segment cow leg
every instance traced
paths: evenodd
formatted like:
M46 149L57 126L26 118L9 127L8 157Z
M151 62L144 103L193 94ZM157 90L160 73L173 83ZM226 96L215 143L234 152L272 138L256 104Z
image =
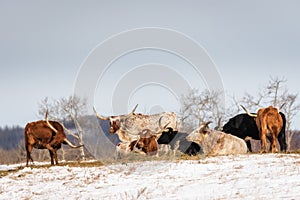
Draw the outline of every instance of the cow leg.
M54 149L54 156L55 164L58 165L57 151L58 150Z
M26 146L26 167L28 167L28 163L30 159L33 164L33 160L31 156L31 152L33 148L31 145L27 145L29 146Z
M54 165L54 158L56 162L57 165L58 161L57 163L57 157L56 150L52 148L50 144L46 144L45 147L49 150L51 161L51 165Z
M287 150L287 146L285 138L285 134L280 134L278 138L278 141L280 145L280 149L282 152L286 152Z
M250 153L251 151L252 153L251 141L250 140L246 140L247 147Z
M267 151L267 141L266 134L263 132L261 135L261 151L259 152L263 153L266 153Z
M272 127L272 136L271 147L272 153L278 153L277 142L277 134L275 133L279 133L277 131L277 127Z
M264 153L268 152L267 147L268 147L267 138L267 133L268 131L267 124L261 124L260 132L261 144L261 151L259 152Z
M278 153L277 142L276 137L274 137L272 138L271 149L272 153Z
M51 165L54 165L53 153L50 149L49 152L51 160Z
M51 159L51 165L58 165L57 150L55 149L51 150L49 150L50 155Z
M121 154L120 156L121 153L117 147L115 150L115 152L114 159L117 160L121 158Z

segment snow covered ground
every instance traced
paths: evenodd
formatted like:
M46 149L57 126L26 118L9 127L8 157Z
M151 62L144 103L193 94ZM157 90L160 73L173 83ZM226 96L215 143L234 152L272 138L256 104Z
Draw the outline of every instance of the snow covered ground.
M194 161L190 160L170 161L151 161L109 165L98 167L81 167L55 166L47 168L25 168L0 178L0 199L28 199L32 200L37 199L136 199L256 199L300 199L300 154L266 154L262 155L254 154L246 154L248 155L213 157L207 158ZM0 166L0 170L14 169L17 165L11 166Z

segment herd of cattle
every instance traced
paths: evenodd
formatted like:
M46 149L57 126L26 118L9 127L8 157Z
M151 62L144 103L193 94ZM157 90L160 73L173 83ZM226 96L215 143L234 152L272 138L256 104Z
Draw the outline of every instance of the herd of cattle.
M195 155L201 152L207 155L217 155L240 154L247 153L247 151L252 151L250 139L261 140L261 152L266 152L270 149L272 153L278 152L277 141L279 142L280 150L285 152L287 147L285 139L285 126L286 122L285 115L276 108L271 106L259 109L257 113L251 113L243 107L246 113L240 114L230 119L223 127L221 131L209 129L208 125L212 122L207 122L202 124L195 130L189 134L179 132L178 121L177 115L173 112L167 112L151 115L146 115L135 112L137 105L129 114L125 115L105 117L97 113L94 108L94 112L99 119L110 121L110 134L117 134L121 142L116 147L117 156L131 152L137 152L148 155L158 155L159 150L164 149L168 151L172 150L174 153L178 150L190 155ZM64 131L65 127L61 123L48 120L48 113L46 113L46 119L34 122L28 123L25 128L25 147L27 155L26 166L28 166L28 162L33 160L31 156L31 152L33 148L42 149L48 149L51 157L51 165L58 164L57 154L57 150L61 148L61 144L66 144L73 148L83 147L82 143L78 146L73 145L66 137ZM269 149L267 140L271 141Z

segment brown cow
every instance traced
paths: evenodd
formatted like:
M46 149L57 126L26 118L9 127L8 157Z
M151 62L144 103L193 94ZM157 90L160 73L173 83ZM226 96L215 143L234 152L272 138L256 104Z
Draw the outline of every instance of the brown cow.
M53 121L48 121L48 113L46 113L46 121L42 120L34 122L27 123L24 134L25 142L25 147L27 155L26 166L28 166L28 163L30 159L33 163L33 160L31 156L31 152L33 148L42 149L48 149L50 154L51 160L51 165L54 165L54 159L57 166L58 162L57 155L57 150L61 148L61 143L66 144L73 148L78 148L84 146L82 145L76 146L71 143L66 137L65 133L64 132L64 127L59 122Z
M142 154L151 155L158 155L158 146L156 134L148 129L144 129L140 134L138 139L130 142L121 142L117 145L116 152L116 158L119 158L121 154L125 154L125 155L130 152L137 152Z
M131 143L131 145L133 144L137 147L136 148L140 149L147 155L157 155L158 151L158 147L157 138L155 134L148 129L144 129L141 134L139 139L138 139L136 143L137 144ZM133 150L132 147L131 148L131 150Z
M278 135L280 132L283 126L283 120L280 114L278 109L273 107L274 106L270 106L266 108L262 108L258 110L256 116L255 114L251 114L247 109L242 106L242 107L250 117L255 117L256 123L258 129L260 134L261 144L261 152L267 152L267 137L271 138L271 152L273 153L278 152L277 143Z

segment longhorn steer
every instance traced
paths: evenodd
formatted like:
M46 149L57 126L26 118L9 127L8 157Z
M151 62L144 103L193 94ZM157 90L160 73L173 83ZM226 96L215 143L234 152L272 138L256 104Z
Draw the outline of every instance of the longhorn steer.
M200 127L188 135L186 139L189 141L192 141L200 145L205 155L219 155L238 154L242 154L247 153L247 146L244 140L241 139L235 136L218 131L214 130L207 130L208 124L211 122L206 122L208 123L201 124Z
M109 120L110 124L110 133L112 134L116 133L122 142L130 142L139 138L139 135L143 130L148 129L156 134L157 138L161 135L164 130L162 127L171 127L174 131L178 131L177 124L178 119L176 114L172 112L165 112L157 114L150 115L136 114L134 113L137 107L137 104L130 114L126 115L115 116L105 117L98 114L94 107L94 111L97 117L103 120Z
M284 125L283 126L283 121L284 121L282 117L279 113L278 109L272 106L266 107L267 108L262 108L257 111L257 114L251 114L247 109L242 106L248 115L255 118L256 124L259 132L261 143L261 152L267 152L267 137L271 139L271 152L274 153L278 152L277 143L278 136Z
M250 152L252 152L251 144L250 140L247 140L247 137L249 137L256 140L260 140L260 135L254 118L245 113L243 113L235 116L228 121L223 127L222 131L236 136L240 138L245 140L247 144L247 146ZM286 119L284 114L282 112L278 113L281 115L283 122L283 126L278 136L278 141L280 145L280 150L284 152L287 150L287 146L285 136Z
M57 166L58 162L57 155L57 150L61 148L61 143L66 144L73 148L78 148L84 145L74 146L66 137L63 126L58 122L54 121L48 121L47 113L46 115L46 121L42 120L34 122L27 123L24 134L25 144L26 154L27 152L26 161L26 166L28 166L28 163L30 159L33 163L33 160L31 156L31 152L33 148L42 149L48 149L50 154L51 161L51 165L54 165L54 159Z

